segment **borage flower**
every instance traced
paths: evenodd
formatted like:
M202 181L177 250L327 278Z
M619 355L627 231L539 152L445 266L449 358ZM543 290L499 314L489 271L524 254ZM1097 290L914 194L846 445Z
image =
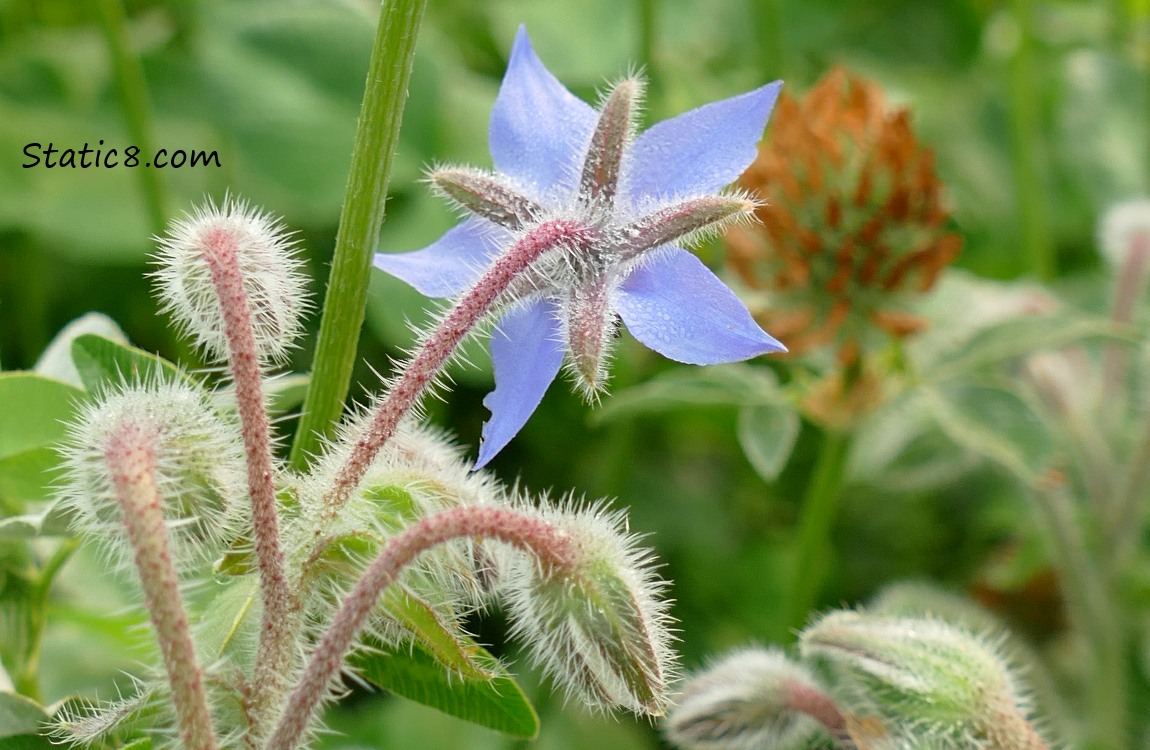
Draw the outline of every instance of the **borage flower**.
M620 318L637 340L673 360L698 365L739 361L785 348L757 325L736 295L680 244L753 215L757 203L742 193L720 194L751 162L780 88L779 82L693 110L635 135L643 84L633 77L621 81L606 94L598 111L570 93L540 62L521 27L492 115L488 139L496 172L459 168L434 169L429 178L439 193L472 215L427 248L409 253L376 255L375 265L432 297L455 297L469 288L501 251L556 220L575 223L587 239L576 246L545 254L516 279L500 299L502 315L490 345L497 387L483 400L493 416L485 425L477 466L485 465L522 427L565 362L577 386L590 398L602 389L606 376L605 362Z

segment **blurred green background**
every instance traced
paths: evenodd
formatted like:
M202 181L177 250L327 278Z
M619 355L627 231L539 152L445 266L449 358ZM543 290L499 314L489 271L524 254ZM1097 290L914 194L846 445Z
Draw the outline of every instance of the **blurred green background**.
M380 247L397 250L420 248L453 223L454 217L419 181L427 164L461 162L487 166L486 123L515 30L524 22L544 63L577 94L593 100L603 83L641 66L652 80L647 115L651 122L780 77L798 94L836 63L880 82L893 103L910 107L919 136L933 147L965 247L957 265L984 277L1007 279L1038 273L1069 284L1098 270L1094 236L1097 216L1114 201L1145 193L1150 172L1150 31L1145 0L928 0L583 0L431 0L417 53ZM116 65L107 40L110 0L0 0L0 363L6 369L28 368L60 327L91 309L113 316L138 345L196 366L195 355L174 339L147 291L147 255L160 220L228 191L279 215L298 231L319 295L330 258L378 6L362 0L179 0L124 3L123 41L143 65L154 148L218 150L221 167L171 169L23 169L25 145L35 142L66 148L139 145L117 86ZM707 405L608 419L558 386L493 468L537 491L609 497L631 509L632 529L649 535L673 587L685 663L692 667L722 649L780 635L778 603L789 577L790 534L813 457L814 431L802 432L794 458L777 482L765 484L738 448L734 408ZM978 593L1025 631L1041 639L1060 627L1053 591L993 588L1003 557L1034 542L1019 534L1027 515L991 475L929 492L893 491L862 481L849 482L835 535L838 563L820 606L857 603L890 581L917 576ZM326 747L506 747L501 737L404 702L357 693L332 721L347 736L326 738ZM375 277L353 393L359 398L411 338L407 322L424 320L427 302L399 282ZM655 747L660 740L650 725L587 716L540 690L541 748ZM458 367L449 403L432 402L430 415L473 448L486 413L479 402L491 383L482 348L473 346L472 367ZM616 393L675 366L624 337L612 375ZM474 626L504 654L513 654L498 613ZM45 663L58 662L83 644L65 638L46 645ZM317 320L291 366L307 370ZM1049 247L1055 263L1042 269L1031 261L1034 247ZM710 246L702 254L717 265L722 252ZM523 665L527 685L538 679Z

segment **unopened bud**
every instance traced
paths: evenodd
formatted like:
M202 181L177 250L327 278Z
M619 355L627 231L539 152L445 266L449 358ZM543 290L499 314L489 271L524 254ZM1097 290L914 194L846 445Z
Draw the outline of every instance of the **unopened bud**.
M635 538L625 531L621 514L607 514L597 508L578 511L560 507L542 512L563 537L562 563L533 556L519 555L508 567L504 589L517 631L531 647L535 661L571 696L577 696L593 707L623 707L637 714L657 716L665 712L668 703L667 686L675 667L670 642L668 603L657 597L665 585L654 577L648 552L635 547Z
M224 544L238 533L245 490L242 444L234 427L223 421L208 405L206 394L182 382L143 386L127 386L86 408L73 426L64 450L66 475L61 493L76 510L76 525L82 530L113 542L114 556L122 563L129 563L131 554L126 545L107 449L126 431L136 431L148 437L164 519L172 538L173 554L177 561L203 560L218 553Z
M817 737L826 738L828 730L836 734L845 729L843 718L810 671L790 659L780 650L755 647L734 652L686 681L666 726L670 743L686 750L755 750L759 748L782 750L810 748Z
M1145 269L1145 257L1150 251L1150 199L1138 198L1116 204L1107 211L1100 223L1099 230L1099 240L1101 255L1116 269L1123 269L1135 254L1143 256L1141 266Z
M892 747L915 746L913 742L929 739L942 748L984 748L988 750L1042 750L1046 745L1025 718L1030 706L997 645L936 619L888 618L849 612L834 612L813 624L800 635L800 648L804 658L826 662L835 678L834 693L857 726L866 726L871 734L889 736Z
M258 356L277 361L289 352L301 330L303 316L308 308L307 283L293 240L279 221L252 209L243 202L228 198L219 206L209 203L172 224L167 234L160 239L155 261L159 268L153 275L165 312L170 313L197 344L221 360L229 357L228 331L223 304L233 305L240 299L246 307Z

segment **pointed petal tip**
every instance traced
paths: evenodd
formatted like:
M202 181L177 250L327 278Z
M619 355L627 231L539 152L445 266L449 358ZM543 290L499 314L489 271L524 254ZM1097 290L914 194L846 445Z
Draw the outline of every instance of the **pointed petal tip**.
M675 361L698 365L721 364L747 360L760 355L785 351L784 345L760 327L740 299L692 254L680 248L676 248L634 271L618 290L614 305L632 335L643 344Z
M525 23L520 23L517 30L510 55L511 59L515 58L517 54L535 54L527 30Z
M558 336L558 325L551 302L540 300L526 306L513 309L504 316L491 338L490 346L496 386L482 401L492 415L482 426L480 449L474 468L482 468L509 443L527 422L560 370L564 352Z
M572 189L571 173L597 121L594 109L573 94L547 69L534 50L524 26L520 26L511 50L506 71L490 118L488 138L492 159L497 170L511 176L542 193L558 186Z

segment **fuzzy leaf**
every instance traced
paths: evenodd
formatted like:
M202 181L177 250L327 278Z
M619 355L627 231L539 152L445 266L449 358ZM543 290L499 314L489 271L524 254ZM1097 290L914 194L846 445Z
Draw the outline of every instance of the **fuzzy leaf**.
M443 621L433 606L409 590L399 586L392 586L382 597L381 604L388 614L398 620L402 627L416 638L421 648L433 656L440 665L469 679L491 679L494 675L476 658L475 647L457 635L457 630Z
M40 732L50 717L44 708L29 698L10 692L0 692L0 738L11 738L24 735L35 735Z
M134 740L126 744L121 746L119 750L152 750L153 746L151 738L146 737Z
M226 658L241 659L241 655L252 650L258 637L259 609L259 596L257 575L236 575L209 598L195 604L200 619L197 626L199 649L208 658L213 660Z
M980 331L963 346L943 357L930 368L925 378L937 382L962 376L1008 360L1045 350L1062 348L1085 340L1102 338L1133 343L1137 339L1131 330L1118 327L1110 320L1090 317L1068 309L1053 314L1012 317L994 324Z
M0 496L24 500L39 500L49 497L49 482L59 459L54 447L65 435L67 422L73 418L78 401L84 397L83 391L61 381L26 372L0 373Z
M922 391L925 402L942 430L950 439L967 450L996 462L1030 485L1037 482L1048 465L1053 453L1052 441L1031 409L1019 395L1005 387L986 384L966 383L938 389L924 387Z
M594 423L603 423L640 414L662 412L690 405L778 406L784 403L784 397L773 372L768 369L740 364L704 368L671 370L640 385L621 391L605 401L602 407L594 412L591 418Z
M470 660L480 664L492 676L480 678L451 673L429 652L418 646L378 646L371 651L354 655L350 660L352 668L373 684L408 699L436 709L448 714L517 738L534 739L538 732L538 716L518 684L502 670L498 662L480 646L471 643L468 647Z
M780 403L743 406L740 410L738 421L738 439L745 456L759 475L767 482L774 481L785 466L793 450L799 433L800 421L797 411Z
M95 334L86 334L76 338L72 343L72 359L87 390L96 392L124 383L172 382L182 380L187 377L173 364L155 354L151 354L135 347L123 344Z
M264 378L263 387L269 416L275 417L287 414L303 403L311 376L306 373L300 373ZM236 405L234 386L226 386L213 392L211 400L218 411L235 411Z
M69 526L69 518L65 505L59 502L55 502L39 512L8 517L0 520L0 540L7 539L25 539L41 536L50 536L67 535Z

